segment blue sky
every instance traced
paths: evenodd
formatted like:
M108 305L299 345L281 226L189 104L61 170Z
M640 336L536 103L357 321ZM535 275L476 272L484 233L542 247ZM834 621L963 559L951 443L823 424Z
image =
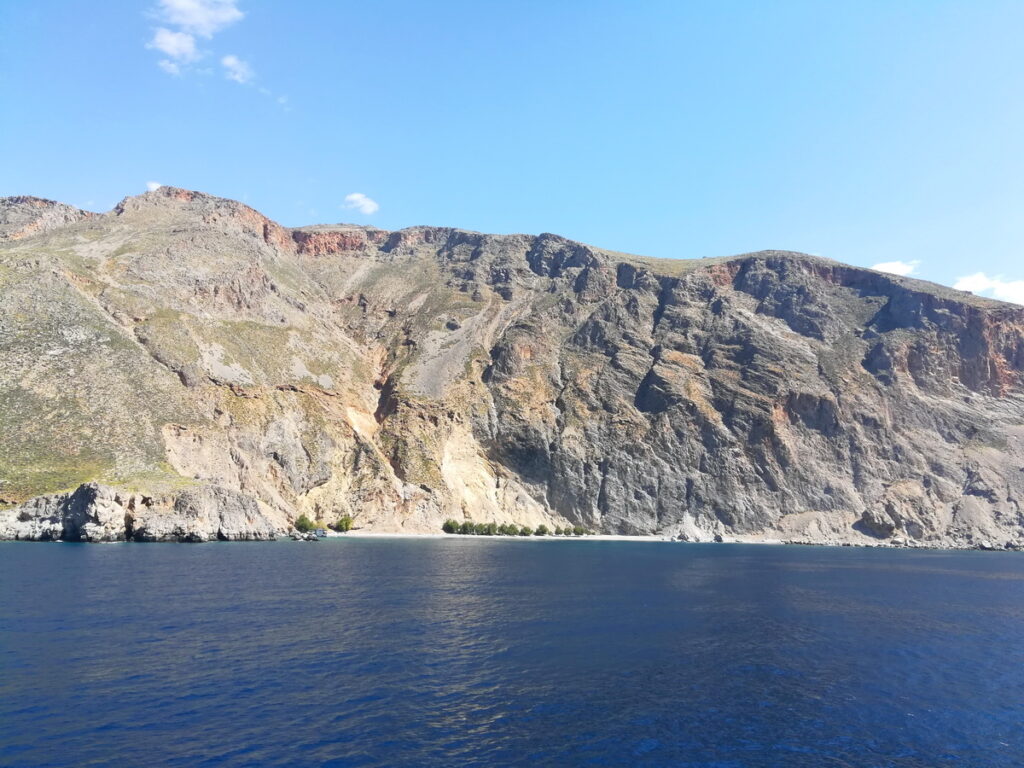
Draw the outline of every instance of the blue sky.
M768 248L800 250L866 266L884 263L924 278L965 287L1024 302L1024 2L728 2L569 2L272 2L268 0L105 0L101 2L0 2L0 195L34 194L101 211L156 181L240 199L286 225L346 221L396 228L419 224L449 225L491 232L554 232L612 249L665 257L716 256Z

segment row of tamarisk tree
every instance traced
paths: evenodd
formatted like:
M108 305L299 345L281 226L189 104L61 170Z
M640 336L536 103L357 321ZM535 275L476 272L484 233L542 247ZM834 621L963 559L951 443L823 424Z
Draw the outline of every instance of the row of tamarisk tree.
M524 525L520 526L513 523L499 524L493 522L487 523L477 523L470 521L460 522L449 518L443 525L442 530L446 533L464 535L513 536L583 536L591 533L582 526L555 527L553 531L543 524L534 529Z

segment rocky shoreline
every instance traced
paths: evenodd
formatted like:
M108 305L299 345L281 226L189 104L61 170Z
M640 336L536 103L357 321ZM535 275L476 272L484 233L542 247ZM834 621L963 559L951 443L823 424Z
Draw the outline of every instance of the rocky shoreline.
M189 489L171 498L154 498L93 482L81 485L73 492L39 497L0 512L0 541L91 543L199 543L219 541L273 541L302 537L289 522L263 510L255 500L227 489L207 486ZM357 531L346 534L335 534L331 537L371 538L446 538L524 541L612 541L744 544L946 550L1024 551L1024 546L1015 541L923 541L903 538L850 540L777 539L772 532L753 536L724 535L720 533L632 535L601 534L573 537L498 537L471 534L417 533L394 531Z
M267 516L255 500L240 493L214 486L198 486L169 497L154 497L122 491L112 487L93 482L79 486L74 492L42 496L0 512L0 540L94 542L183 542L272 540L289 532L292 526Z

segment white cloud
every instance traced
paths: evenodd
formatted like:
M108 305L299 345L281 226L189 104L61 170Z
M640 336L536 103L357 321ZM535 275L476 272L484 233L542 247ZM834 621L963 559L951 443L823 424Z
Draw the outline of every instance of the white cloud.
M160 183L155 181L147 181L146 186L147 190L151 192L156 190L164 186Z
M226 55L220 60L225 69L225 76L229 79L239 83L244 84L250 81L254 74L249 64L234 55Z
M989 278L983 273L979 272L971 275L958 278L954 285L954 289L979 293L988 290L992 287L993 280Z
M157 63L168 74L177 76L209 52L197 48L196 36L210 40L215 33L243 18L244 14L236 7L238 0L158 0L159 4L156 16L165 25L156 29L153 38L145 47L159 51L167 57ZM241 83L247 82L252 76L251 68L236 57L232 56L224 59L228 78ZM232 67L226 63L229 58L233 63Z
M1024 280L1005 280L1002 276L990 277L981 271L974 274L958 278L953 287L959 290L969 291L973 293L990 293L994 298L1024 305Z
M179 27L188 32L209 39L218 31L244 18L244 13L237 8L237 0L159 0L161 17L168 23Z
M885 262L873 265L871 269L878 271L886 272L902 276L907 276L915 274L921 262L919 260L907 261L909 262L899 261Z
M244 18L245 14L237 7L239 0L157 0L158 5L152 15L164 25L157 28L147 48L159 51L166 56L156 63L167 75L178 76L188 73L210 76L214 70L207 67L199 67L196 63L212 55L214 51L199 47L196 38L212 39L215 34ZM218 55L226 79L242 84L255 83L255 74L251 64L234 54ZM285 112L291 111L287 96L277 94L268 88L260 86L258 92L275 102Z
M378 211L380 206L377 202L362 193L351 193L345 197L345 201L341 208L348 209L353 209L363 214L368 215L372 214Z
M147 48L159 50L171 59L170 63L195 61L198 57L194 36L183 32L176 32L162 27L157 29L152 40L147 44Z

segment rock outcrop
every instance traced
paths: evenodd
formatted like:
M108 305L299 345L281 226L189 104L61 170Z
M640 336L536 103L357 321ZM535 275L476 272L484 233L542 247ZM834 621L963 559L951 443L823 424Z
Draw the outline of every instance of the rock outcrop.
M220 540L271 540L288 531L286 527L264 516L256 499L214 485L190 489L170 498L154 499L139 493L127 493L92 481L82 485L72 492L37 497L0 515L0 539L79 542L147 541L156 542L200 542Z
M27 196L0 198L0 241L21 239L80 221L93 215L68 205L49 200Z
M396 232L344 225L285 229L241 203L167 187L127 200L102 216L30 197L0 200L0 538L79 540L195 540L269 538L285 533L300 514L327 523L348 514L361 529L436 532L445 518L552 526L577 523L607 533L662 534L697 540L755 540L971 547L1024 545L1024 308L797 253L768 251L717 260L658 260L613 253L550 235L487 235L448 228L416 227Z

